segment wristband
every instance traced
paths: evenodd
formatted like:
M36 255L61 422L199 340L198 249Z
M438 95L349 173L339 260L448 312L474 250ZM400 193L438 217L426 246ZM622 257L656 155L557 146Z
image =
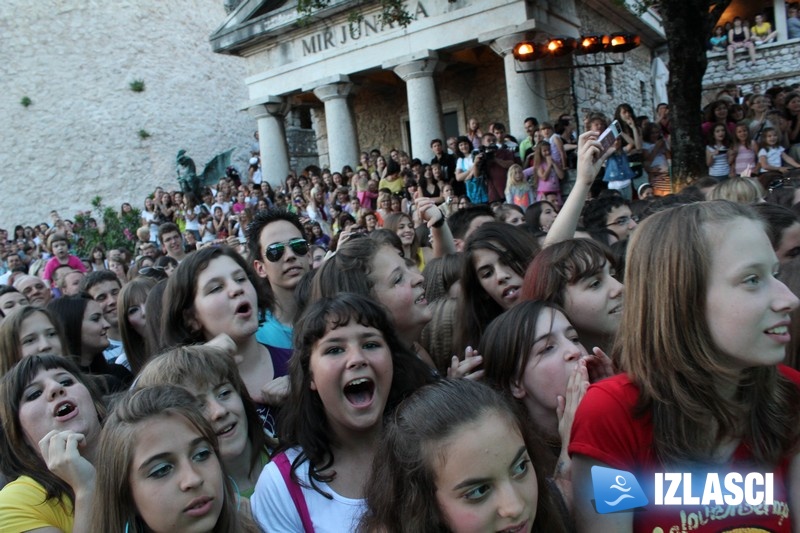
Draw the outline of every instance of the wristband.
M443 214L441 217L441 218L431 225L431 228L440 228L444 225L445 221L445 218Z

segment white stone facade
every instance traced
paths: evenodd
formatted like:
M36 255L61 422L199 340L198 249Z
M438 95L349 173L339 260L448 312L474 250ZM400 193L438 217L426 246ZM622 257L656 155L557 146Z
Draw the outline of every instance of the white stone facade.
M212 53L208 38L226 16L221 0L185 0L177 3L154 0L75 0L31 2L27 0L4 0L0 5L3 59L0 63L0 115L5 119L0 141L0 227L44 221L52 208L65 217L89 208L92 197L101 196L105 205L117 207L126 200L140 207L144 197L158 185L175 189L175 155L183 147L200 168L216 154L234 147L234 164L244 171L257 121L239 108L246 97L244 60ZM135 80L145 81L145 92L133 92L128 85ZM26 95L33 102L27 109L19 103ZM141 140L139 130L145 130L152 136Z
M550 36L578 37L585 30L592 33L643 32L643 47L627 54L627 61L606 71L603 67L574 71L579 108L612 112L616 103L629 102L638 113L652 114L651 47L663 42L663 31L620 7L614 0L569 0L533 3L523 0L410 0L406 7L416 18L408 27L382 26L378 20L380 8L376 3L334 0L305 24L299 24L295 1L272 5L262 0L244 0L212 37L212 46L221 53L243 56L247 62L248 106L265 128L274 128L275 116L264 109L286 114L296 106L310 106L321 164L339 171L346 160L355 166L354 149L367 150L378 148L384 153L393 147L409 151L413 157L431 160L430 139L453 135L454 118L463 134L468 117L476 117L486 130L489 122L501 121L513 135L523 135L523 120L527 115L550 121L573 108L569 69L528 72L522 70L549 66L568 67L571 57L534 63L517 63L510 54L515 43L527 39L542 40ZM288 170L284 157L275 159L264 174L270 182L280 181ZM365 17L357 24L348 23L348 14L355 8ZM262 147L281 145L278 139L261 136ZM449 117L450 127L445 127L445 116ZM609 72L616 80L609 84ZM613 94L605 89L613 85Z

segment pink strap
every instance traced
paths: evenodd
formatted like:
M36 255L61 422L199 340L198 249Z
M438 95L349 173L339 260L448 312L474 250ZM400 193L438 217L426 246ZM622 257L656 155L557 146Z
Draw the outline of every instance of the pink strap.
M305 533L314 533L314 528L308 510L307 505L300 486L291 480L291 466L285 453L281 453L272 458L276 464L289 492L291 498L299 514Z

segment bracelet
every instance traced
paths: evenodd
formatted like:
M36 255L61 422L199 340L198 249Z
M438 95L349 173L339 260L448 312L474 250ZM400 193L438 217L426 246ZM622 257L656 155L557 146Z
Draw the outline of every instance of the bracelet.
M442 214L441 218L431 225L431 228L440 228L444 225L445 221L445 216Z

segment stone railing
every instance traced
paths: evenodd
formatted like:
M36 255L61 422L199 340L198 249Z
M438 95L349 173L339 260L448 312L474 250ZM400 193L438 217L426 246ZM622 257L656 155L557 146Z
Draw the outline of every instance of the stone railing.
M743 87L745 93L750 92L753 82L760 82L763 90L771 86L778 85L786 86L795 83L800 83L800 39L772 43L756 47L756 66L751 66L749 62L749 55L744 47L737 49L735 53L735 67L732 71L727 69L727 52L708 52L708 66L703 81L704 92L715 92L720 89L726 84L733 82Z

